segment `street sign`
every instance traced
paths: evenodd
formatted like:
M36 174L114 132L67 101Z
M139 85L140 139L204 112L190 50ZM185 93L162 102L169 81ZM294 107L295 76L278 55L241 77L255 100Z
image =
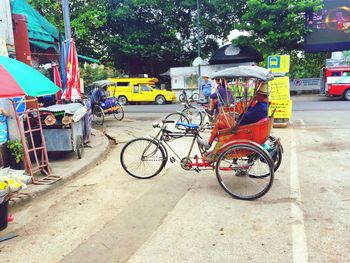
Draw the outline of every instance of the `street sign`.
M288 73L289 71L290 60L289 55L279 55L275 56L269 56L268 59L268 68L273 72L281 72Z
M197 59L196 57L192 63L192 66L195 67L199 66L202 62L202 58L201 57L197 57Z

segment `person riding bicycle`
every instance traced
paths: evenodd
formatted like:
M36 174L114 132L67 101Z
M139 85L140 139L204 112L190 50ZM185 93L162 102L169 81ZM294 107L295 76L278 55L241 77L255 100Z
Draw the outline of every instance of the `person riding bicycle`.
M263 84L254 96L252 105L248 108L247 112L243 114L241 121L239 123L240 126L255 123L268 116L268 89L267 84ZM219 131L226 130L232 128L236 126L236 121L233 116L226 112L222 112L217 118L210 136L208 142L198 139L200 145L201 145L207 150L211 149L212 144L218 135ZM208 162L213 162L217 153L221 147L220 143L217 143L212 151L202 158Z

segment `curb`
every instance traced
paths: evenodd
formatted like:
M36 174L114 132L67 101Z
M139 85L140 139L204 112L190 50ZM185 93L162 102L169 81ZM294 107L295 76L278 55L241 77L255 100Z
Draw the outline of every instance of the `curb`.
M29 203L33 199L43 195L50 192L55 189L66 184L97 165L107 156L115 144L109 141L105 135L103 135L104 140L101 142L103 149L101 149L101 153L99 154L91 160L84 166L75 170L74 171L74 167L69 173L62 177L62 179L50 185L34 185L41 188L28 193L23 192L18 194L14 196L14 200L10 200L9 204L9 208L13 209L17 209Z

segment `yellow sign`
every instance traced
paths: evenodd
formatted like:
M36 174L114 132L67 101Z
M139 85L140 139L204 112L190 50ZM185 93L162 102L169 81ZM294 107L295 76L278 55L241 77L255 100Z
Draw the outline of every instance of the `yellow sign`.
M274 101L271 101L270 103L269 112L269 116L273 115L274 118L280 118L289 119L291 118L292 108L292 100L278 100Z
M290 63L290 59L289 55L283 55L279 56L269 56L268 59L268 69L269 69L273 72L281 72L288 73L289 71Z
M269 82L270 92L271 90L270 96L270 100L289 100L290 98L290 84L289 77L278 77Z

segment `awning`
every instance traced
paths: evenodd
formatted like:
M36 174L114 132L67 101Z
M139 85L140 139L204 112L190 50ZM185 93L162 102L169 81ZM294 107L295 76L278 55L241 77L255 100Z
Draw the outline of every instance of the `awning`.
M96 59L86 56L80 55L78 53L78 58L80 58L87 61L94 63L98 63L96 64L100 63L100 61Z
M45 18L37 11L30 5L28 4L26 0L11 0L12 14L17 14L26 15L28 22L28 32L30 43L42 49L47 49L51 47L57 49L57 45L55 43L59 42L59 32L55 26L54 26Z
M263 61L263 57L260 52L255 49L255 48L248 46L237 46L230 44L222 47L217 50L214 54L209 61L210 65L221 64L239 63L250 62L259 62Z

